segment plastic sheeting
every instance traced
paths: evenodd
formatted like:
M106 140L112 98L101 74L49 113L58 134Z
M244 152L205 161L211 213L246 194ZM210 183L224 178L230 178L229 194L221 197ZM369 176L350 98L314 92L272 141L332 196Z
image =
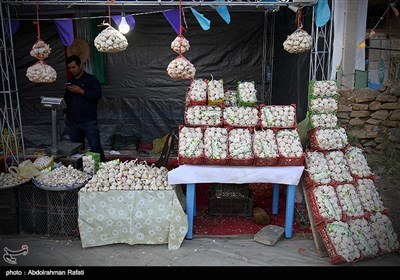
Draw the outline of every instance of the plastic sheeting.
M165 70L170 61L178 56L169 48L176 35L162 13L137 16L136 27L126 35L129 43L128 47L124 52L105 54L104 66L106 81L102 84L103 97L98 106L98 119L103 146L107 149L111 146L111 135L118 134L128 136L140 134L142 143L151 143L153 139L158 138L173 130L177 131L179 125L184 123L184 98L190 81L172 80ZM191 47L185 55L197 69L196 78L224 79L224 89L235 89L239 81L255 81L257 90L260 91L262 79L262 51L264 14L259 12L247 13L231 13L231 22L228 26L215 11L203 12L211 21L211 30L203 31L192 14L186 13L188 27L185 37L190 41ZM51 144L51 111L40 106L40 96L62 97L64 93L64 84L66 80L65 51L54 23L50 21L41 22L42 38L53 49L46 62L57 71L58 78L53 84L40 85L31 83L25 76L27 68L36 62L28 53L36 40L36 26L23 20L20 30L14 35L14 44L17 75L26 147ZM291 55L283 50L282 44L287 35L295 30L294 25L295 14L287 9L282 9L276 16L274 78L272 104L298 104L298 120L306 114L309 54ZM58 134L60 139L68 140L62 115L58 111ZM89 44L93 45L92 41L88 40Z

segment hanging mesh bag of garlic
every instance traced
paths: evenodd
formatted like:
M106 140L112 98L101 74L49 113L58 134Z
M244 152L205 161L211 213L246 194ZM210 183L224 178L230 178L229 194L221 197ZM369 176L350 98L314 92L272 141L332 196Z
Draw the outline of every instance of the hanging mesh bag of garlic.
M190 49L190 45L188 40L182 35L178 35L171 43L171 49L179 54L182 54L186 52Z
M54 82L57 78L57 74L55 70L50 66L40 59L38 62L28 68L27 71L26 75L31 82L36 83L50 83Z
M167 68L167 72L170 77L174 79L185 80L189 80L194 78L196 71L195 67L194 66L191 62L181 55L176 58L170 62Z
M38 39L33 46L31 52L30 50L30 55L40 60L44 60L44 59L48 58L49 55L51 51L49 44L46 44L43 40L39 39Z
M306 52L310 50L312 46L312 37L304 30L300 28L298 28L298 29L288 36L286 40L284 41L283 46L284 48L287 52L297 54Z
M121 32L110 26L109 26L97 35L94 41L94 44L96 48L99 52L114 53L119 52L125 50L128 46L128 42L124 35Z

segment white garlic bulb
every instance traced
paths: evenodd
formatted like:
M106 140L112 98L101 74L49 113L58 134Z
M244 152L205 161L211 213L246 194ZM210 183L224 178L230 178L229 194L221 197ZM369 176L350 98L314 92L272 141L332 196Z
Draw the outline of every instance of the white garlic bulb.
M268 129L266 130L260 130L254 131L253 138L253 147L254 155L261 158L274 158L279 156L278 152L278 148L273 130Z
M325 81L318 81L312 82L311 90L310 95L312 98L317 97L336 97L338 94L337 90L336 81L332 80L329 80Z
M367 220L363 218L359 219L355 219L348 222L355 244L359 250L362 256L367 257L371 257L376 255L379 253L379 249L378 242L374 235L371 227Z
M253 82L239 82L238 85L237 89L238 95L239 104L244 106L249 105L253 105L257 103L257 92L255 88L255 83Z
M314 188L311 192L314 196L318 207L319 215L323 218L327 220L335 220L340 221L342 217L342 211L340 206L339 201L336 195L335 190L332 185L322 185Z
M228 135L229 147L228 145L229 153L230 157L234 159L249 159L253 158L252 141L252 135L249 129L241 128L234 128L229 131Z
M310 141L311 147L316 150L333 150L342 149L348 144L348 140L347 135L345 129L341 127L337 129L331 129L315 128L314 132L315 141Z
M312 98L310 104L310 110L314 113L333 113L337 111L338 107L337 100L334 98Z
M226 159L228 154L228 133L226 128L212 127L207 127L204 133L204 152L205 158L212 159Z
M328 166L328 163L323 153L319 152L312 152L308 151L306 154L306 159L305 157L307 168L306 172L307 171L310 175L313 180L318 184L327 184L331 182L330 174Z
M351 184L344 184L336 186L336 191L338 195L340 203L342 207L343 214L347 215L349 217L362 217L364 214L364 210L361 201L357 192L356 191L355 187Z
M259 122L258 113L258 109L254 107L226 107L223 112L223 116L224 124L228 126L237 127L253 127L257 126Z
M189 105L193 104L194 105L206 105L207 101L207 84L206 80L202 79L194 79L191 83L186 96L186 104Z
M278 146L279 153L285 157L295 157L297 158L303 156L303 150L300 139L299 135L296 129L280 129L276 134L276 138Z
M366 159L362 153L362 149L355 147L350 147L345 154L351 173L359 177L364 177L371 176L372 174L370 167L369 167Z
M261 106L261 126L264 128L270 127L291 128L296 125L296 110L294 106L277 106L271 105L273 106Z
M357 189L360 199L365 211L372 212L376 212L383 211L384 209L383 203L379 194L377 191L375 186L373 180L369 179L358 179L357 182Z
M179 132L178 154L184 157L193 158L193 157L197 158L203 156L203 133L201 127L182 127Z
M311 117L310 123L311 121L311 127L316 128L314 127L327 128L334 128L337 126L338 120L336 115L335 114L327 113L329 114L321 113L319 114L311 114L310 113Z
M187 106L185 112L185 121L186 125L191 126L222 126L223 122L222 121L222 111L221 107L217 106L206 106L196 105L194 106Z
M207 85L208 97L208 104L211 105L223 104L224 102L225 94L224 96L223 80L221 79L219 80L213 80L209 81Z
M339 151L333 151L326 153L326 158L328 163L328 167L330 172L331 179L336 181L339 182L350 182L354 179L353 178L350 173L348 165L344 155L343 152Z

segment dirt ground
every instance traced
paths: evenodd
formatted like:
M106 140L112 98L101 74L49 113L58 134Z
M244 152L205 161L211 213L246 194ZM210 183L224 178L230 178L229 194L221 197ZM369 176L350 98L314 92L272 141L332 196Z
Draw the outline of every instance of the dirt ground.
M389 211L389 217L393 225L394 230L399 236L400 234L400 185L398 179L400 176L400 170L389 171L387 167L375 163L369 165L376 176L375 185L382 199L383 204Z

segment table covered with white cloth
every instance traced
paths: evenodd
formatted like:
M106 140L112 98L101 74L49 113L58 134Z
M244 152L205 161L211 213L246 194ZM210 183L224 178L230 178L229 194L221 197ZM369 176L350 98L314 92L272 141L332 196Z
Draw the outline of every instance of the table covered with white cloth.
M85 192L81 190L79 194L78 206L79 214L78 221L82 247L88 247L119 243L126 243L131 245L138 244L163 244L168 243L168 250L174 250L179 249L188 229L188 220L184 210L185 200L181 188L178 187L173 190L160 190L156 191L142 190L134 190L130 191L120 190L112 190L105 192Z

